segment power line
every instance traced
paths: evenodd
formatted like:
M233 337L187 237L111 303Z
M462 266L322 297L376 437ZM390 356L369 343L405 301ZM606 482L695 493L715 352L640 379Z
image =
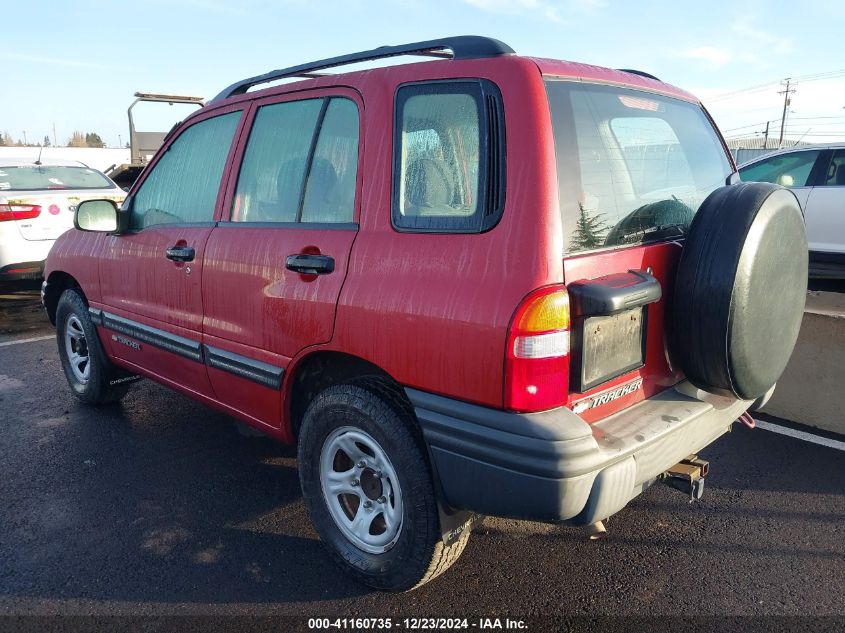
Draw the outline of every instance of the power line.
M756 85L716 95L706 100L708 103L728 99L740 95L749 94L765 90L772 87L775 87L783 82L771 81L766 83ZM817 81L829 79L845 75L845 69L832 71L804 75L791 78L792 83Z

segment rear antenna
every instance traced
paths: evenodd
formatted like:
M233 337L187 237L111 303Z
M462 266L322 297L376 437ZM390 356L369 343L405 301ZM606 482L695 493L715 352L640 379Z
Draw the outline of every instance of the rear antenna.
M38 166L42 165L41 161L41 157L43 150L44 146L42 145L39 150L39 154L37 160L33 163Z

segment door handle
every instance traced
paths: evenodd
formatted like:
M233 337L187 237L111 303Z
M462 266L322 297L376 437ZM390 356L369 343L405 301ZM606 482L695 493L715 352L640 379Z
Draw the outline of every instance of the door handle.
M195 256L195 251L193 247L187 246L174 246L166 250L166 257L171 260L179 262L190 262L194 260Z
M314 275L327 274L333 272L335 263L333 258L329 256L312 254L297 254L295 255L289 255L286 259L286 268L292 271L308 275Z

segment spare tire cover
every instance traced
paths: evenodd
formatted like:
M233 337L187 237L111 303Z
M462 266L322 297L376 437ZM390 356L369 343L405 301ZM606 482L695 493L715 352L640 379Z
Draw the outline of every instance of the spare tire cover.
M673 363L677 363L694 385L709 392L752 400L764 395L777 381L784 369L795 345L802 319L807 289L808 253L803 216L798 201L790 190L768 183L744 183L716 189L702 204L692 222L678 266L670 323L670 347Z

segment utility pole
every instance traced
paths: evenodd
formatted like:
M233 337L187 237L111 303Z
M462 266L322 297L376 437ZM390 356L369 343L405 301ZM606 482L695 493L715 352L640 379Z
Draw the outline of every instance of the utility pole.
M770 123L768 120L766 123L766 127L764 136L764 140L763 149L767 149L767 146L769 134L769 129Z
M780 94L784 94L784 100L778 147L778 148L782 147L787 109L791 102L790 95L795 92L794 88L790 89L791 78L786 78L782 84L785 85L785 90L777 93Z
M53 145L55 146L59 145L57 143L57 139L55 123L53 122L52 126L53 130Z
M27 141L26 132L27 131L23 130L24 144L25 147L27 145Z

